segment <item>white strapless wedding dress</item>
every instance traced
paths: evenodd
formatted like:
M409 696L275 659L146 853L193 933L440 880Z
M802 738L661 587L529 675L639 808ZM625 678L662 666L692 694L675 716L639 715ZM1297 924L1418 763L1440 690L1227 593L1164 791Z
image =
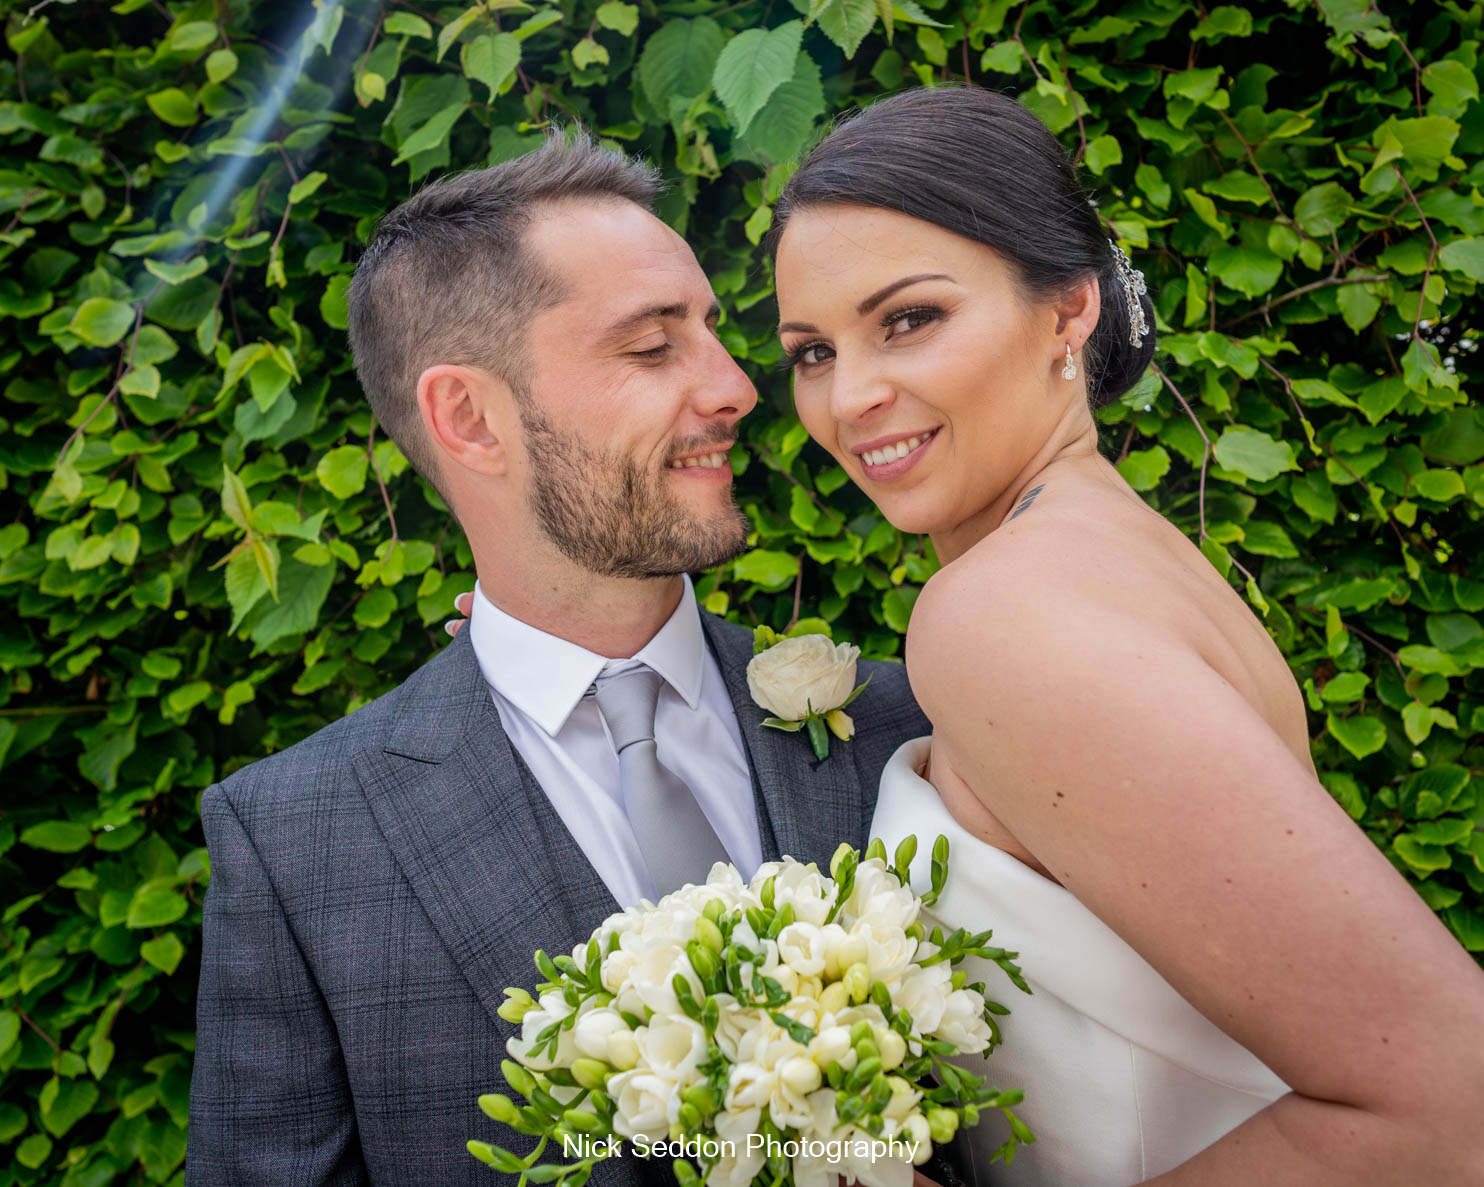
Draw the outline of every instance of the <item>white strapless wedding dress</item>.
M1017 990L994 963L970 957L961 967L1012 1012L1000 1020L1005 1041L990 1057L956 1060L998 1088L1022 1088L1027 1095L1016 1111L1036 1136L1035 1144L1017 1149L1012 1164L989 1165L990 1154L1009 1134L1003 1119L991 1111L965 1139L975 1187L1128 1187L1176 1167L1288 1091L1286 1085L1260 1060L1206 1019L1129 946L1067 890L960 827L919 772L927 761L929 738L904 743L884 769L871 835L883 839L889 854L909 832L920 842L912 883L919 894L930 887L928 854L939 833L950 842L949 879L927 922L976 932L993 928L992 945L1015 951L1032 995Z

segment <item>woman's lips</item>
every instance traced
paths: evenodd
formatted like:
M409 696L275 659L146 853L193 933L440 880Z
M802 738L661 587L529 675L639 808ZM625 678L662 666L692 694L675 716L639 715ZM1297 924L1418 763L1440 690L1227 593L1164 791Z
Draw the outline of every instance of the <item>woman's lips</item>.
M893 479L905 473L917 464L927 448L936 437L938 430L934 429L924 434L919 434L878 450L869 450L859 456L865 476L876 481L883 481ZM885 454L894 455L888 460L881 460Z

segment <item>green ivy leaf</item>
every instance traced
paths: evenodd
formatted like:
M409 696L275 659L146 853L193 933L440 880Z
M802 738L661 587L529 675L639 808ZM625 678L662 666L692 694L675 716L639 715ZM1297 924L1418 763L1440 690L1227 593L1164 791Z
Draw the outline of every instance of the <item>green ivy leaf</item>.
M1147 449L1133 451L1116 464L1118 471L1134 490L1143 492L1155 489L1171 467L1170 454L1161 446L1157 445Z
M843 50L847 61L854 57L864 39L876 25L878 10L875 0L812 0L810 7L810 17L817 22L822 32Z
M92 831L85 823L63 820L52 820L33 825L22 831L20 837L21 843L31 847L59 853L75 852L87 847L92 841Z
M803 27L800 21L791 21L772 30L750 29L735 36L722 50L717 60L712 81L717 95L726 108L733 127L739 135L745 135L751 122L773 93L794 75Z
M1341 718L1330 712L1325 718L1329 733L1357 759L1362 759L1382 749L1386 739L1385 727L1379 719L1364 714Z
M726 37L719 25L709 17L701 16L691 20L669 19L648 40L640 57L638 68L640 82L652 106L659 112L668 112L673 98L691 99L711 91L712 80Z
M345 499L360 492L364 487L367 475L368 461L365 447L346 445L332 450L321 458L316 467L315 473L322 486L338 499Z
M183 958L185 951L184 946L176 934L172 932L167 932L141 945L140 952L143 959L167 975L173 974Z
M93 297L84 301L78 306L67 327L68 331L89 344L100 347L113 346L122 340L134 324L136 317L134 307L121 301L100 297Z
M146 96L146 102L152 111L165 123L179 127L191 127L197 122L196 101L178 87L169 87L157 92Z
M799 571L799 561L792 554L762 549L754 549L733 561L733 570L738 580L755 583L769 589L780 589L793 583Z
M1258 482L1270 480L1286 470L1298 469L1292 446L1286 441L1277 441L1264 432L1243 426L1232 426L1224 430L1214 445L1214 455L1221 467Z
M521 43L511 33L482 34L466 45L462 53L463 70L467 77L485 84L492 100L501 92L521 61Z
M624 3L620 0L607 0L595 11L595 19L601 27L613 30L626 37L631 36L637 28L639 17L639 7L635 4Z

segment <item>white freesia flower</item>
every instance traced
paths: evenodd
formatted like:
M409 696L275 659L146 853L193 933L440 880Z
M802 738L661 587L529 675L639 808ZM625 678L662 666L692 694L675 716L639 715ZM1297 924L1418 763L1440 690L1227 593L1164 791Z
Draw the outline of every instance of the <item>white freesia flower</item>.
M819 1067L826 1070L835 1062L841 1063L843 1069L848 1072L854 1069L857 1057L850 1039L849 1026L835 1025L819 1031L809 1045L809 1054Z
M574 1044L582 1056L605 1061L609 1060L610 1038L617 1033L629 1034L629 1027L616 1010L609 1007L600 1007L583 1012L575 1025L573 1032Z
M675 1082L657 1074L636 1068L613 1076L608 1082L607 1091L615 1103L614 1130L622 1136L632 1138L642 1135L651 1142L665 1139L679 1108L679 1095Z
M688 1017L657 1016L634 1033L642 1064L646 1069L684 1086L697 1077L696 1067L704 1059L707 1048L706 1033L700 1025Z
M951 982L952 971L946 961L926 967L915 965L905 973L892 993L896 1004L907 1011L913 1020L914 1029L921 1034L933 1034L941 1023L952 991Z
M544 1051L539 1055L534 1051L536 1036L551 1023L565 1018L572 1012L559 991L550 990L540 996L536 1008L527 1012L522 1020L521 1034L507 1039L506 1052L514 1059L533 1070L548 1071L556 1067L570 1066L577 1056L572 1030L559 1031L557 1050L554 1058L548 1058Z
M904 1120L900 1133L903 1140L912 1144L915 1148L912 1162L920 1167L932 1156L932 1147L930 1127L925 1117L920 1113L914 1112Z
M783 639L754 657L747 667L747 681L753 699L771 714L783 720L802 720L811 713L823 714L842 705L854 689L859 648L849 643L834 644L826 636L815 634Z
M811 865L807 866L792 861L784 863L773 875L774 880L773 900L776 908L792 905L796 920L817 926L822 926L834 902L836 888L827 875Z
M878 857L861 864L856 872L851 894L841 911L847 919L867 921L875 927L906 930L916 920L921 908L921 902L908 886L903 886Z
M959 1053L978 1053L988 1046L991 1036L989 1028L982 1015L983 999L967 989L960 989L952 993L948 998L943 1015L935 1031L935 1036L955 1045Z
M744 1036L761 1025L765 1018L764 1010L754 1007L737 1007L735 998L728 994L716 994L719 1011L719 1018L714 1037L717 1044L730 1062L735 1063L740 1060L739 1049Z
M777 1078L777 1072L749 1059L735 1064L731 1070L724 1101L725 1108L733 1113L753 1109L760 1109L768 1104Z
M796 922L785 927L778 935L777 944L779 959L801 977L813 977L822 974L826 967L828 951L826 938L821 928L806 922Z
M639 952L637 961L630 971L627 989L632 990L642 1004L656 1014L673 1015L682 1013L672 985L676 974L688 981L697 1000L704 997L700 982L685 953L683 944L675 941L658 941Z
M864 941L866 948L865 961L873 981L886 982L890 988L908 969L917 950L917 941L911 938L899 927L878 925L868 918L856 922L850 931L853 936Z
M729 1146L708 1172L705 1181L708 1187L749 1187L766 1162L763 1150L755 1148L749 1151L745 1133ZM758 1122L754 1121L749 1133L756 1132Z

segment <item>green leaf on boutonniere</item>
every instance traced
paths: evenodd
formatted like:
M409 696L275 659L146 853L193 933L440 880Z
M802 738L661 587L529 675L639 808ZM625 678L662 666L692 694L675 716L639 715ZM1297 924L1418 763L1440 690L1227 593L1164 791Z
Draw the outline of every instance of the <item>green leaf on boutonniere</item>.
M786 732L796 732L804 727L804 720L788 720L775 717L768 717L761 722L761 726L782 730Z
M806 719L806 724L809 738L817 759L823 761L829 754L829 734L822 718L817 715L812 715Z

